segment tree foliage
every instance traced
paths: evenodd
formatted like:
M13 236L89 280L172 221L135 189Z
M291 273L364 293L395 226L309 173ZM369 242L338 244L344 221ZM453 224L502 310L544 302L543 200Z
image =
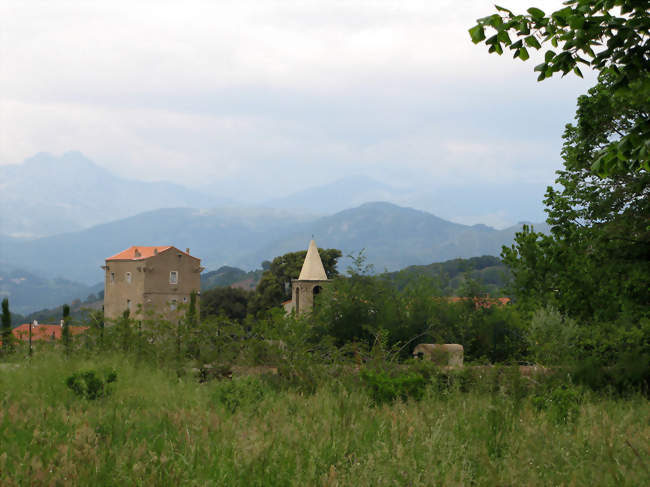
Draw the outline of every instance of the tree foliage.
M11 332L12 328L11 319L11 314L9 308L9 302L7 297L2 300L2 324L1 333L2 347L4 351L8 350L11 346L11 340L12 336Z
M648 217L650 213L650 174L645 170L612 174L607 177L597 177L590 171L589 163L610 136L633 125L650 112L650 100L637 93L628 92L624 97L612 90L612 76L603 75L599 84L578 99L577 124L565 127L563 152L565 168L557 173L558 188L548 188L545 201L551 232L550 236L539 234L528 228L517 235L514 245L503 250L504 261L512 269L514 290L517 296L532 308L538 305L553 305L566 314L585 320L612 320L624 312L635 318L644 314L650 301L648 285L650 281L650 229Z
M567 0L562 8L548 15L538 8L529 8L526 14L516 14L505 8L497 6L497 13L477 20L477 24L468 30L474 43L485 42L490 51L501 55L506 47L514 52L514 57L526 61L529 57L528 49L541 50L544 45L550 44L552 48L546 50L543 62L534 67L540 81L559 73L565 75L571 72L582 77L579 65L583 64L611 77L613 81L608 88L614 95L614 99L635 95L646 100L650 99L650 2L646 0ZM646 110L645 116L636 118L614 137L603 139L595 156L589 160L591 171L602 176L646 170L650 170L650 121ZM487 31L494 31L493 35L487 37Z
M230 319L240 322L244 320L247 314L249 301L253 293L242 289L229 287L217 287L202 293L201 300L201 316L205 317L222 315Z
M71 339L72 341L69 320L70 322L70 307L68 304L64 304L62 308L62 321L63 323L61 336L63 344L66 350L69 351L71 344Z

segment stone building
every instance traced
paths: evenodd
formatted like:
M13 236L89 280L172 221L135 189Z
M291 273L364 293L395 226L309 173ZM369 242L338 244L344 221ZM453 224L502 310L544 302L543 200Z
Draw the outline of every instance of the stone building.
M104 315L106 319L116 319L129 309L131 316L144 317L150 312L161 315L166 318L173 319L180 316L179 305L190 303L190 296L193 291L197 293L196 309L199 310L200 274L203 269L198 258L191 256L188 249L184 252L172 246L133 246L107 259L103 268L105 272Z
M320 257L315 241L311 239L308 250L298 279L292 279L292 299L284 304L285 310L288 312L294 311L299 314L311 311L315 306L317 297L321 290L323 285L329 281Z

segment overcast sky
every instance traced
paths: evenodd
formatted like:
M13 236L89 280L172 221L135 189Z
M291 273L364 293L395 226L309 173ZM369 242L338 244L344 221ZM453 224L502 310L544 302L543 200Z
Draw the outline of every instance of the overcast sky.
M368 1L118 1L0 1L0 164L15 164L40 151L59 154L74 149L121 176L146 180L169 180L255 201L362 173L417 192L446 185L470 188L492 184L506 188L550 185L561 162L559 155L564 124L573 119L576 97L593 84L593 75L584 80L569 77L536 83L533 58L527 62L488 54L486 47L472 45L467 32L477 18L494 13L493 2L480 0ZM503 5L521 11L534 4L548 12L560 7L562 2L509 0ZM481 201L475 215L457 215L457 220L497 218L480 212Z

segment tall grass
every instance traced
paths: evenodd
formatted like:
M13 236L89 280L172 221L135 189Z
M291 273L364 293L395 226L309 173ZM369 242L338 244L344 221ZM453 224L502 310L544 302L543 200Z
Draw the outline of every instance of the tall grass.
M429 387L421 400L376 405L353 374L324 381L312 395L278 385L277 380L252 377L199 384L192 376L179 377L173 371L131 360L122 355L105 355L87 359L44 353L14 368L0 370L0 485L9 485L440 485L650 485L650 410L647 400L638 395L624 400L585 393L570 421L559 421L552 407L542 407L528 396L493 390L463 392ZM78 397L64 385L67 375L86 369L116 369L118 377L111 395L91 402Z

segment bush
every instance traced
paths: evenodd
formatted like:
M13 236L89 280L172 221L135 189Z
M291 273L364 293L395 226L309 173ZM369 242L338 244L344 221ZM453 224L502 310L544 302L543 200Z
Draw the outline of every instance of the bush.
M68 377L65 382L68 388L72 390L77 396L82 397L88 400L93 400L107 396L111 393L111 389L107 385L117 380L117 373L113 370L107 371L102 379L94 370L90 370L76 373Z
M609 390L622 395L641 392L647 395L650 391L650 355L639 350L622 351L613 365L606 365L604 361L598 357L592 356L587 357L576 366L573 371L573 378L575 382L585 385L595 391Z
M383 371L361 370L361 376L362 380L368 390L373 401L377 404L389 403L394 401L399 398L405 402L409 397L418 400L422 398L427 382L423 376L414 372L407 372L392 376Z
M224 406L227 411L234 413L244 405L253 406L259 404L270 391L270 389L266 383L258 378L254 377L245 377L236 379L223 381L217 383L214 391L213 398L216 402Z
M534 314L528 330L527 339L529 349L534 362L546 365L555 365L573 362L575 351L575 344L578 334L578 327L574 321L564 316L557 310L551 306L537 310Z
M564 385L552 389L544 394L533 396L532 403L537 410L546 410L551 420L557 424L568 424L576 421L579 414L579 406L581 399L581 395L577 389L569 385Z

